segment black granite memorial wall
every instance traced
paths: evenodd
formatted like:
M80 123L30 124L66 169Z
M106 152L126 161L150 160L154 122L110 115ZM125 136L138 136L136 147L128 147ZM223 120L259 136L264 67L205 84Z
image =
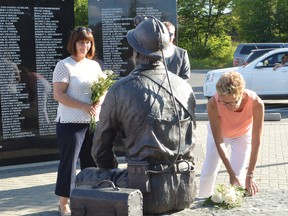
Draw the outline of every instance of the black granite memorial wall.
M176 0L89 0L88 15L89 13L89 25L93 30L96 40L95 45L96 43L97 60L101 64L103 69L110 69L121 76L126 76L132 70L134 66L132 62L132 49L129 45L126 39L126 35L127 31L135 27L134 24L134 17L138 15L147 16L153 16L162 21L169 21L177 27Z
M58 61L68 56L66 46L70 31L74 28L74 0L0 0L0 7L0 137L0 166L52 160L58 159L58 151L56 137L56 127L55 120L58 103L53 99L52 88L52 78L54 67ZM176 9L176 0L89 0L88 6L89 16L89 25L92 29L95 37L97 56L96 60L100 63L103 69L111 69L122 77L130 73L133 68L132 59L132 50L126 39L126 32L134 27L134 16L139 15L148 16L152 15L163 21L168 20L176 26L177 22Z
M54 68L57 62L67 56L66 45L69 34L74 25L74 0L0 0L0 99L1 103L0 114L0 166L7 165L50 160L58 158L58 152L55 131L56 125L54 121L56 116L57 102L53 99L52 90L52 76Z

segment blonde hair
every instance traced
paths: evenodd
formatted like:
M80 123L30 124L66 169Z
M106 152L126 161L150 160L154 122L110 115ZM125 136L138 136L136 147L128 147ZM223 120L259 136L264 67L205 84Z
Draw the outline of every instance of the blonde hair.
M220 96L225 95L232 95L235 97L239 97L243 94L245 87L245 82L241 74L237 72L231 71L232 72L227 72L222 75L218 81L216 85L216 88L217 92Z

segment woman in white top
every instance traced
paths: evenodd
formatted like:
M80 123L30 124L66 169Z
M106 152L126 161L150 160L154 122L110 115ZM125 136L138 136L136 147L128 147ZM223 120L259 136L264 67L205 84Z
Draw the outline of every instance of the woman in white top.
M76 163L79 156L81 169L88 167L95 166L91 153L92 142L93 138L93 133L89 133L89 124L91 117L99 115L101 102L97 104L93 105L91 99L91 85L101 77L107 77L102 71L98 63L92 59L95 53L94 38L90 28L81 27L77 27L72 32L69 39L67 49L71 55L57 63L53 73L53 92L55 100L59 103L56 120L57 124L56 130L57 134L57 140L60 152L60 161L58 171L55 194L60 196L59 207L59 211L60 215L71 215L69 203L69 199L71 191L75 187L74 182L76 174Z

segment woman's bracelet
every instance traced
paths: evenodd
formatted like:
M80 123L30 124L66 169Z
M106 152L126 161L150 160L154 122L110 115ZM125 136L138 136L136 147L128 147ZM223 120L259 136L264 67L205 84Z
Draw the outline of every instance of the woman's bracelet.
M246 177L248 177L253 178L253 174L247 174Z

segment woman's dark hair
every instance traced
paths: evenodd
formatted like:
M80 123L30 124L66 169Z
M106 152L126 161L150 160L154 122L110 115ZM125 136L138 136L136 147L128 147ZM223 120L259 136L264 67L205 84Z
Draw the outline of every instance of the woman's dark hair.
M86 56L89 59L93 59L93 58L95 54L95 45L94 38L92 32L92 31L90 28L82 27L81 26L76 28L71 32L69 39L67 47L67 51L72 55L76 55L77 53L76 46L76 42L80 41L84 41L86 40L91 42L91 47Z

